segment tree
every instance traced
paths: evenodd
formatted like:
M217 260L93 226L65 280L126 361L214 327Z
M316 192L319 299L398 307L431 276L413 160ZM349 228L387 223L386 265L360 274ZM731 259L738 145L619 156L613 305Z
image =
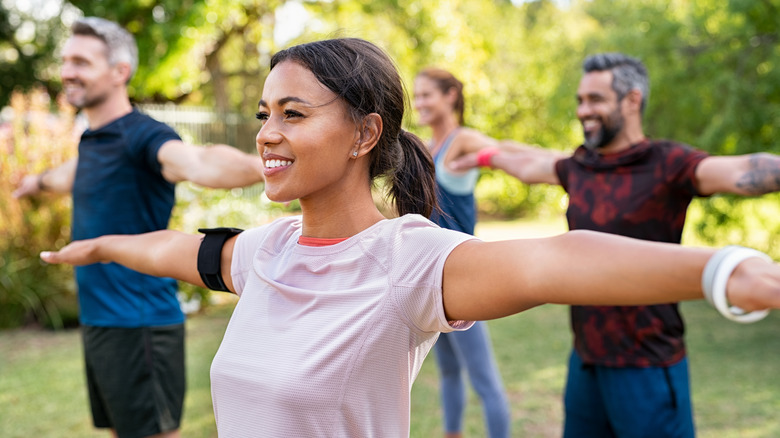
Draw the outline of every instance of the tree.
M26 9L8 8L5 2L0 2L0 108L8 104L12 93L16 90L23 92L31 90L34 86L42 84L51 93L57 89L57 71L55 65L55 48L64 31L59 18L64 12L67 16L67 10L64 6L56 10L35 10L29 2Z
M776 139L780 126L780 63L780 28L777 24L780 1L776 0L703 0L694 2L650 0L639 2L623 0L593 0L580 2L580 6L598 23L598 28L588 40L588 51L622 51L640 58L648 65L651 81L651 92L645 119L646 132L653 137L675 138L716 154L740 154L764 151L780 152ZM712 244L744 243L774 254L779 252L775 237L780 233L778 202L780 196L773 194L756 199L721 196L695 202L692 211L688 236Z

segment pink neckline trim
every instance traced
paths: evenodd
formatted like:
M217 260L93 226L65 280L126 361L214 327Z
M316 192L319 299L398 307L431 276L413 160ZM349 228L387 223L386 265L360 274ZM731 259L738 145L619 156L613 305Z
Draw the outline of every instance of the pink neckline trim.
M298 240L298 244L305 246L316 247L321 247L333 245L342 242L348 238L320 238L300 236Z

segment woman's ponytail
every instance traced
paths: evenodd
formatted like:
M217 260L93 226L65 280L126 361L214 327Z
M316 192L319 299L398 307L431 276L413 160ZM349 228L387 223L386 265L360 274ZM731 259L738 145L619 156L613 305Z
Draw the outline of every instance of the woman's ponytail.
M414 213L429 217L434 209L438 210L435 186L435 169L433 160L427 148L419 137L402 129L398 136L398 143L400 147L400 161L391 176L391 186L388 194L393 201L399 215Z

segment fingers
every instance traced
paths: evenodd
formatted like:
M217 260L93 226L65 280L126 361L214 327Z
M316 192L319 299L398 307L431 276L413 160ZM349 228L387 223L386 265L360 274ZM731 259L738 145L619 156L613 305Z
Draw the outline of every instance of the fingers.
M728 298L729 302L747 311L766 309L780 309L780 265L757 258L752 258L744 261L738 265L729 279L727 284Z
M33 176L29 175L24 177L17 188L12 194L13 198L17 199L35 194L38 192L38 185L37 178Z
M81 266L83 265L97 262L97 260L91 260L87 252L83 251L82 246L76 245L69 245L58 251L42 251L38 256L45 262L51 264L69 264L75 266Z
M44 261L51 264L57 264L61 263L58 257L57 258L58 253L56 252L46 251L42 251L39 256Z

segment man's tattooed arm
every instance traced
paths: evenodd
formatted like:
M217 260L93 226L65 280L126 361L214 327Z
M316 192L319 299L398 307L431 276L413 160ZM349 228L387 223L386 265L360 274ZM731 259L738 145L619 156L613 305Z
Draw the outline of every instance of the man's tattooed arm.
M747 171L741 175L735 184L739 189L743 190L751 195L760 195L772 192L780 191L780 156L767 153L757 153L749 155L749 167Z

